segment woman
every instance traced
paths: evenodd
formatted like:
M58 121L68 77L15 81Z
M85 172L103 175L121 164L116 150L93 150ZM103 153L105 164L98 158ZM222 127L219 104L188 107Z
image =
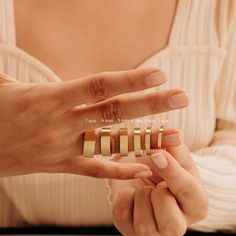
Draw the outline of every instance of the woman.
M91 169L102 163L99 158L90 161L82 158L64 158L69 156L79 155L82 143L77 144L78 133L70 136L74 126L77 131L87 130L81 123L90 113L93 118L99 116L101 109L81 110L72 109L74 116L65 116L57 122L54 120L74 106L103 99L104 92L94 100L81 87L90 85L92 80L102 77L99 83L92 86L92 91L96 91L102 80L113 86L109 98L119 94L138 91L159 85L166 81L163 73L154 84L144 85L143 81L158 65L169 74L169 79L163 86L164 91L156 92L156 88L151 89L158 104L150 109L150 94L142 91L119 100L133 111L127 118L134 118L156 114L138 126L156 126L155 120L168 120L168 125L182 130L185 138L181 142L179 130L168 131L180 142L174 145L166 145L166 151L160 149L149 159L143 159L148 166L137 164L132 169L114 162L105 163L114 168L120 168L121 172L117 176L107 168L102 177L113 178L110 182L112 207L105 200L104 182L97 179L84 178L80 176L61 174L54 175L45 173L5 178L1 179L2 194L9 217L6 223L21 224L25 221L34 224L81 225L102 225L114 223L123 235L183 234L187 227L210 231L220 229L234 229L234 212L228 211L236 205L234 181L235 177L235 111L233 107L236 85L234 68L236 51L235 46L236 1L190 1L186 0L152 1L104 1L102 5L100 1L16 1L1 0L1 7L1 72L11 76L22 83L4 83L1 87L1 109L2 119L1 154L10 157L10 163L3 159L2 176L39 172L52 172L75 173L92 176ZM115 180L118 176L124 178L133 178L137 172L149 171L150 167L154 176L145 179ZM191 101L188 108L159 114L154 113L162 112L184 107L188 104L188 98L183 90L174 87L184 88L188 93ZM128 157L122 158L119 162L135 162L135 156L131 152ZM31 136L38 129L43 130L37 138L32 141ZM209 200L209 213L205 221L208 205L204 187L208 190ZM136 67L138 70L99 73L103 71L128 70ZM18 118L9 125L2 121L12 120L12 116ZM54 131L50 137L44 135L49 128ZM110 100L101 101L102 110ZM134 100L138 100L136 109L131 109ZM61 81L79 77L83 78L68 82ZM138 123L125 124L131 129ZM20 136L24 137L28 142L24 145ZM202 177L204 189L199 177L198 169ZM170 95L176 96L168 103ZM66 154L67 146L73 147ZM68 120L74 124L68 128ZM131 77L133 83L127 82ZM84 124L90 128L92 124ZM198 224L191 225L201 220Z

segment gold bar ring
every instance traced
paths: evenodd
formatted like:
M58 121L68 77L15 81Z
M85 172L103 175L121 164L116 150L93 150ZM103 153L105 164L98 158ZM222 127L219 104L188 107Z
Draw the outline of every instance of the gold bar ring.
M120 155L123 156L127 156L128 154L128 133L127 128L120 128L119 135L120 133Z
M111 154L111 128L107 127L105 127L101 129L101 154L104 156L110 156Z
M138 157L142 156L141 145L141 135L140 128L134 128L134 146L135 156Z
M157 141L157 148L160 149L162 148L163 132L164 130L164 125L161 125L159 129Z
M92 158L94 154L95 148L95 130L89 130L91 131L86 131L85 134L84 139L83 156L86 157Z
M150 155L151 153L151 127L147 127L145 131L145 149L147 154Z

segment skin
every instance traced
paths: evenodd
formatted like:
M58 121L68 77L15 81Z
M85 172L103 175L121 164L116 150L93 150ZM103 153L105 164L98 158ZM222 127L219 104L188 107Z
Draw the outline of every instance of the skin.
M101 121L102 119L112 121L107 124L112 125L120 122L119 120L136 118L176 109L170 106L170 101L176 94L180 94L185 98L186 102L185 107L188 103L188 96L183 90L177 89L166 90L139 95L130 96L124 93L136 91L155 86L147 83L147 78L155 73L159 74L155 85L163 84L167 79L164 73L158 68L145 68L136 70L113 72L105 72L65 82L57 83L31 84L15 82L6 82L7 76L3 77L0 87L0 109L1 113L0 122L0 176L7 176L40 172L57 172L72 173L96 177L121 178L121 179L134 178L135 173L150 170L146 165L136 164L121 164L100 159L91 159L82 157L83 137L86 130L103 127L106 123ZM86 122L86 119L93 119L95 118L99 121L95 123ZM113 81L119 81L120 86L115 85ZM134 100L137 104L135 109L133 109ZM100 150L96 149L96 154L100 154ZM85 107L80 107L84 104L88 105Z
M69 80L105 71L111 71L128 70L137 67L144 59L165 48L168 43L170 33L177 5L177 0L111 0L103 0L102 5L100 0L22 0L14 0L16 29L16 40L17 46L21 48L47 65L63 80ZM70 63L64 63L69 60Z
M167 46L177 4L176 0L119 1L108 1L102 6L99 1L82 1L44 0L40 1L24 0L15 0L16 32L18 46L50 67L62 79L62 83L32 84L21 83L5 75L0 75L0 158L0 176L6 176L39 172L59 172L79 174L100 178L107 177L112 179L112 194L114 223L123 235L183 235L189 225L202 219L207 216L208 199L197 170L191 158L189 151L181 139L181 131L174 129L166 129L164 133L164 144L166 151L160 150L168 159L169 167L159 170L152 159L147 157L144 163L136 163L137 159L130 153L128 157L118 158L115 162L98 159L86 159L81 156L84 130L102 127L104 123L86 123L84 118L115 118L114 123L118 123L118 119L127 119L140 117L176 109L170 106L170 97L176 94L182 94L185 104L177 108L182 108L188 106L188 97L184 89L169 89L143 95L128 95L124 93L144 90L150 87L158 86L165 82L166 78L151 86L144 81L147 75L160 68L151 68L132 70L144 60ZM153 175L148 178L129 179L145 170L151 170ZM156 140L152 139L152 146L155 150ZM91 103L86 107L77 107L86 103ZM117 133L113 132L112 137L117 140ZM133 150L132 142L129 147L129 151ZM134 110L132 105L135 100L136 105ZM100 154L99 146L95 154ZM65 64L65 58L71 61ZM116 153L116 145L112 150ZM133 138L131 133L129 140Z
M155 153L162 153L167 159L169 165L161 170L149 155L141 159L143 163L147 164L151 169L153 173L152 177L132 180L112 180L112 197L113 219L115 225L124 236L154 236L159 235L164 236L175 235L182 236L186 231L188 226L205 218L208 213L208 197L203 185L198 171L192 159L188 148L183 142L182 137L179 145L162 145L167 150L161 149L155 150ZM134 155L130 154L129 156L119 159L120 162L136 162ZM183 134L179 131L179 135L183 137Z

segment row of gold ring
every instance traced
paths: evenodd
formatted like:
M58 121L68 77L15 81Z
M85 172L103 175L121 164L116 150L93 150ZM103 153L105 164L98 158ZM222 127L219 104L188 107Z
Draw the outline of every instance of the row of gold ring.
M93 157L95 150L95 138L96 140L95 130L91 131L86 131L85 134L84 139L83 156L86 157ZM107 127L105 127L101 129L101 154L104 156L110 156L112 155L111 150L111 128ZM120 128L119 132L120 140L120 156L124 156L128 155L128 132L127 128ZM135 156L138 157L142 156L141 141L141 132L140 128L134 128L133 136L134 144L134 148ZM148 155L152 154L151 153L151 127L147 127L145 131L145 150ZM161 125L159 129L157 140L157 148L162 148L162 138L164 129L164 125Z

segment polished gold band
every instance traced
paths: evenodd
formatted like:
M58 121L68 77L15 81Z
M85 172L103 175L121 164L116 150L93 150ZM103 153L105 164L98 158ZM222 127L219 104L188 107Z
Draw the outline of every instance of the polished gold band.
M127 156L128 154L128 133L127 128L120 128L119 135L120 133L120 155L123 156Z
M84 139L83 156L86 157L92 158L94 154L95 148L95 130L89 130L91 131L86 131L85 134Z
M147 127L145 131L145 149L147 154L150 155L151 153L151 127Z
M84 141L83 154L84 157L88 157L92 158L94 154L95 150L95 143L96 139L95 130L85 131ZM107 127L103 127L101 130L101 154L104 156L111 156L111 128ZM127 128L120 128L119 135L120 133L120 155L123 156L127 156L128 154L128 132ZM141 133L140 128L134 128L133 132L134 148L135 156L137 157L141 157L142 155L141 144ZM145 148L147 155L151 155L151 138L152 132L151 134L152 129L151 127L147 127L145 131ZM162 148L163 139L164 125L161 125L159 129L157 140L157 148L160 149Z
M134 128L134 146L135 156L138 157L142 156L141 145L141 135L140 128Z
M104 156L110 156L111 154L111 128L107 127L105 127L101 129L101 154Z
M164 125L161 125L159 129L157 141L157 148L160 149L162 148L163 132L164 130Z

